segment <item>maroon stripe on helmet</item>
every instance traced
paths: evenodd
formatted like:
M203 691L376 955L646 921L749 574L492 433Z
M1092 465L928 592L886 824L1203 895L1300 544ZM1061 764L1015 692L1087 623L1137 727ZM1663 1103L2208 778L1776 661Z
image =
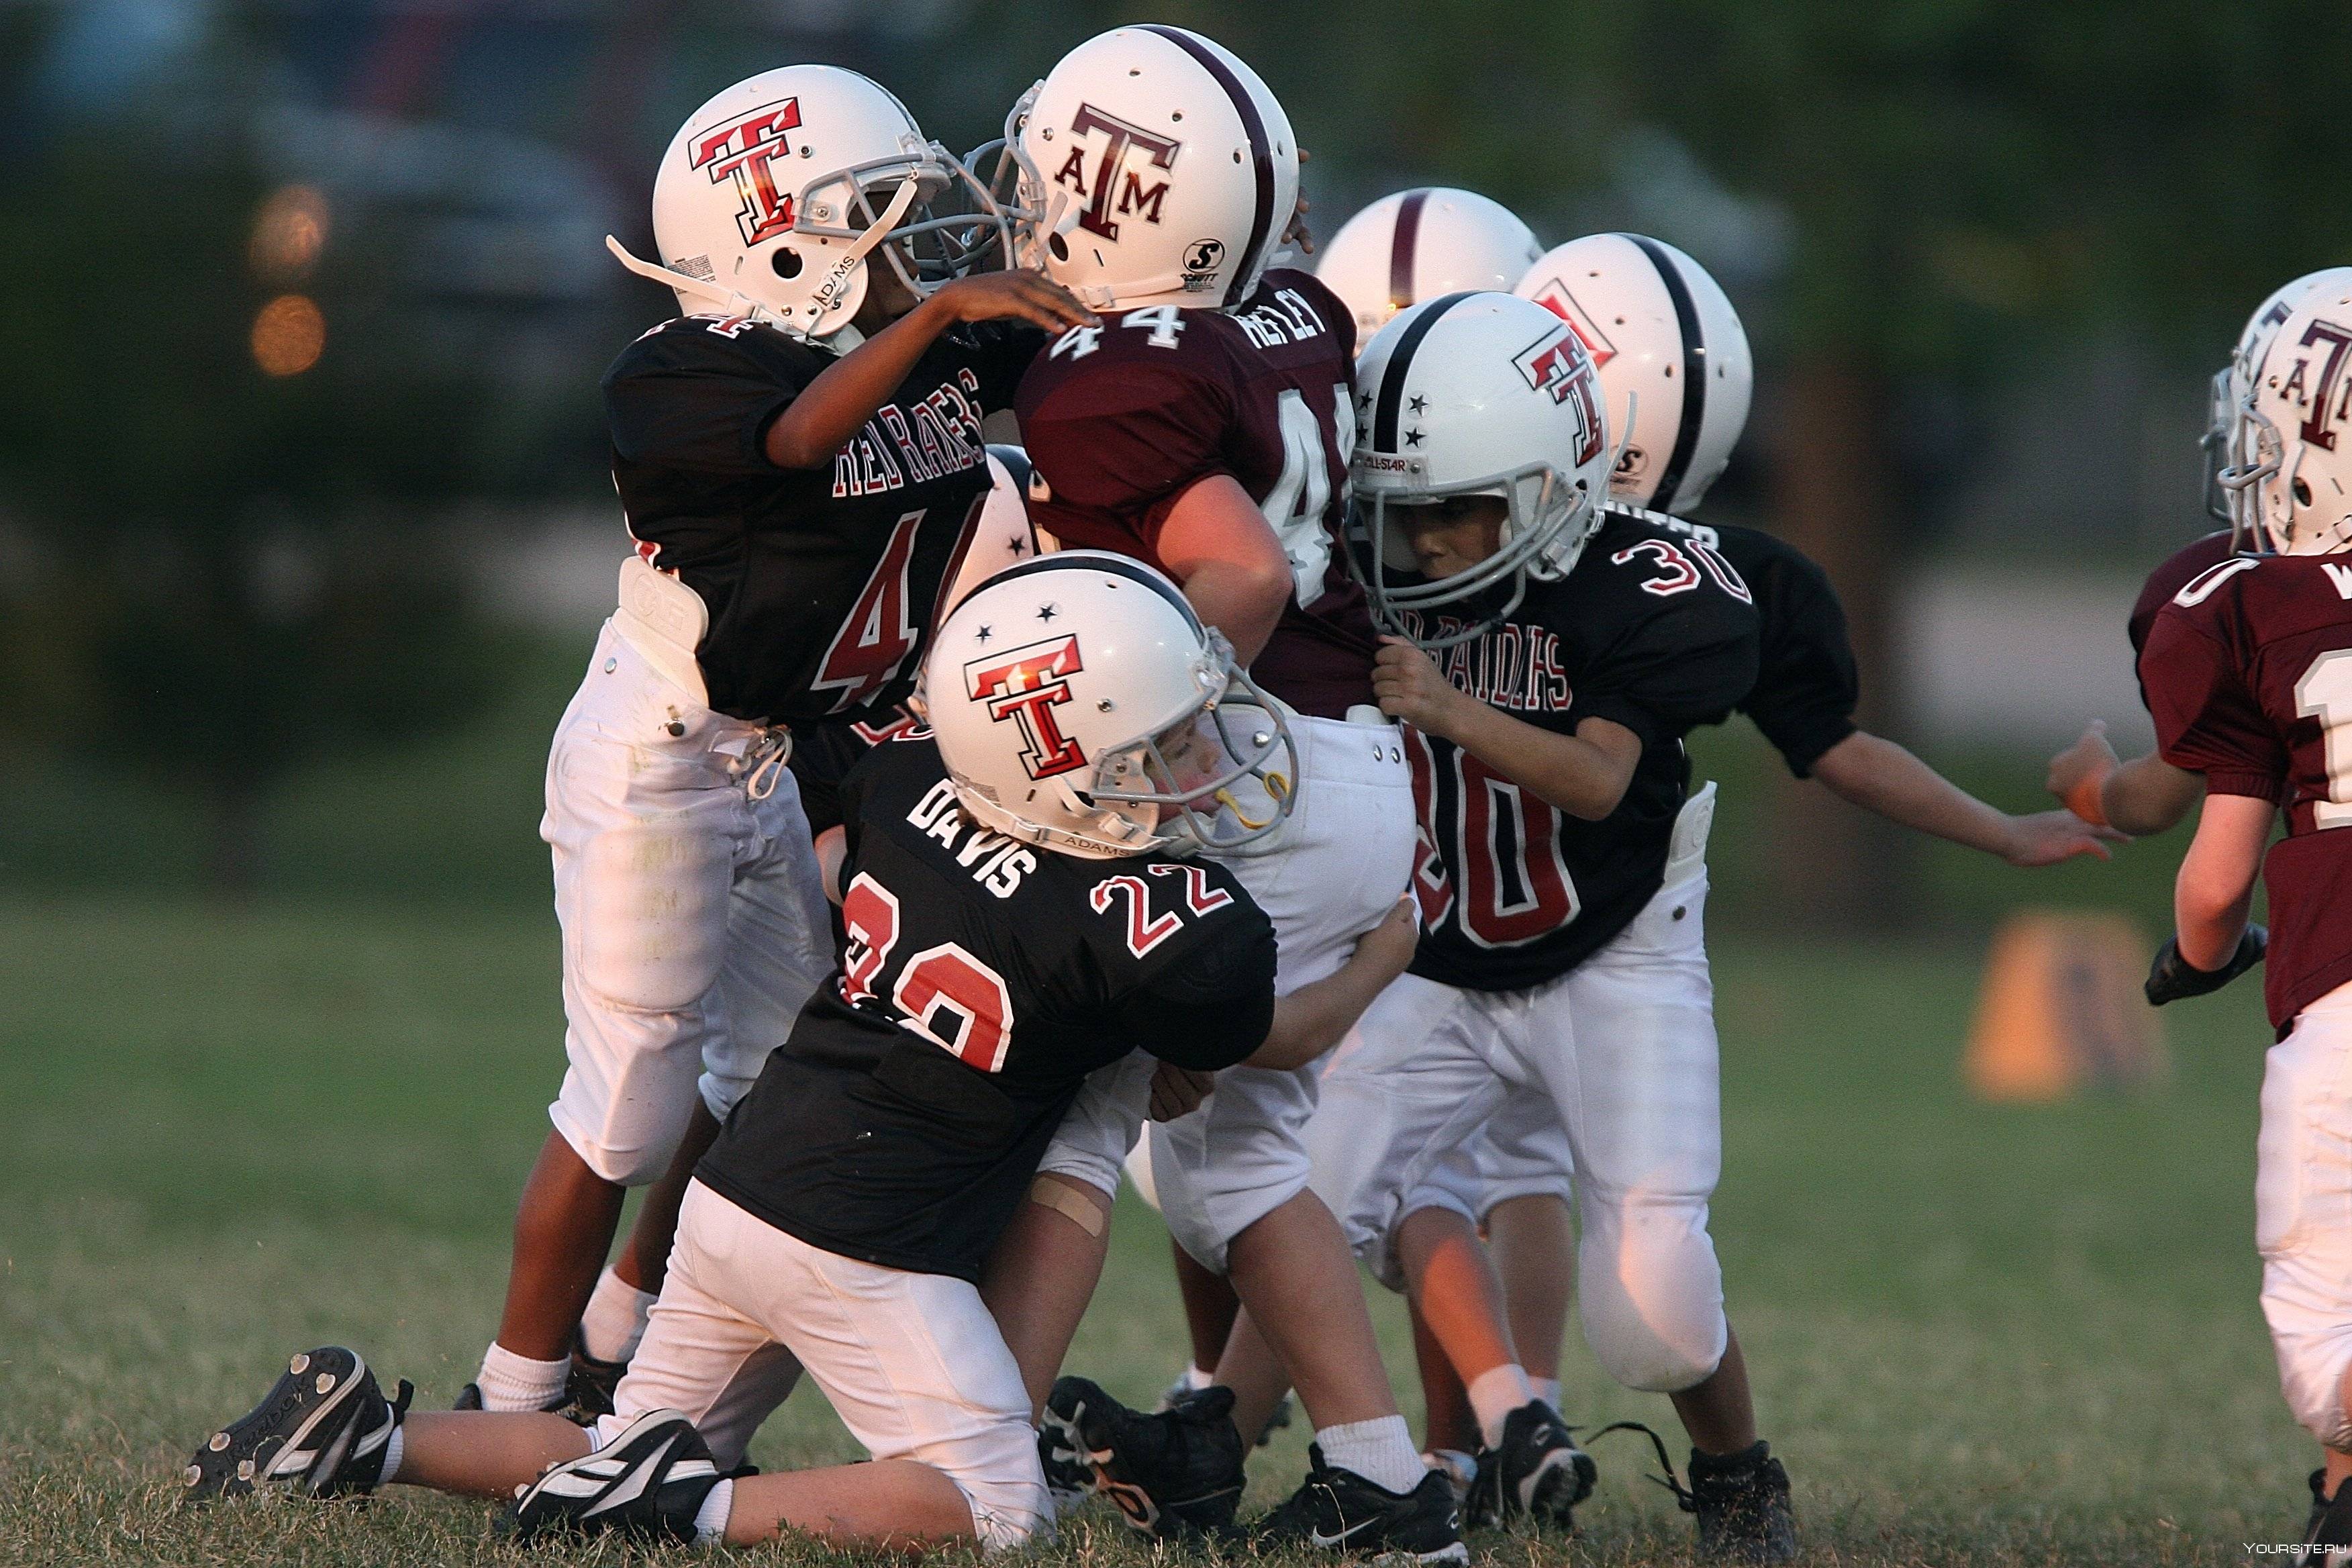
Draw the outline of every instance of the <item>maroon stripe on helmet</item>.
M1416 188L1404 194L1393 226L1389 274L1390 302L1393 310L1401 310L1414 302L1413 279L1418 235L1423 206L1432 191L1428 188Z
M1190 55L1207 70L1230 98L1249 139L1255 183L1255 198L1252 230L1234 279L1236 283L1253 278L1258 268L1261 248L1266 244L1272 226L1276 182L1273 152L1262 117L1250 93L1224 61L1197 37L1181 28L1149 23L1139 29L1165 37ZM1236 304L1229 288L1223 304Z

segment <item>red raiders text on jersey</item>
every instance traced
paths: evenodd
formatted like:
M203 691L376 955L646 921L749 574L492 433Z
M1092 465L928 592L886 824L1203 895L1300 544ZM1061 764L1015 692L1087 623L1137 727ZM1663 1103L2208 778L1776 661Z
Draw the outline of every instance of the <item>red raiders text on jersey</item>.
M1692 726L1719 721L1756 684L1759 621L1747 584L1710 544L1612 512L1564 581L1529 584L1525 600L1507 622L1434 656L1451 684L1516 718L1563 734L1592 717L1623 725L1643 741L1642 755L1620 807L1600 823L1570 816L1449 740L1407 730L1423 842L1416 877L1425 929L1412 972L1440 983L1475 990L1513 990L1545 983L1567 972L1621 931L1660 889L1673 827L1689 783L1681 739ZM1415 630L1448 634L1478 618L1481 601L1465 602L1459 616L1423 613Z
M1339 552L1355 425L1352 322L1345 305L1308 274L1276 268L1244 303L1229 311L1160 306L1107 315L1103 326L1071 329L1035 358L1017 394L1022 435L1038 479L1030 500L1034 521L1066 545L1118 551L1165 569L1156 545L1176 500L1197 481L1220 474L1236 479L1264 511L1293 566L1296 592L1251 673L1273 693L1307 715L1343 717L1349 705L1370 702L1370 670L1377 642L1362 595Z
M2248 556L2226 560L2191 579L2159 610L2148 633L2139 668L2165 761L2205 775L2208 791L2268 799L2285 808L2289 836L2271 848L2265 862L2272 937L2266 963L2265 996L2273 1024L2284 1030L2305 1006L2352 978L2352 557Z

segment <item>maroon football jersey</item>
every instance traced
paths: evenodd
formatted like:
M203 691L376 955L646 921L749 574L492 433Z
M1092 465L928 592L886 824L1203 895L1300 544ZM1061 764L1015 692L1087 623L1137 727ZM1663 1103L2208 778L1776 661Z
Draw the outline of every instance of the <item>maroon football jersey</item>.
M2200 536L2165 559L2151 571L2130 614L2127 628L2145 707L2150 707L2147 679L2138 665L2147 647L2149 633L2158 611L2189 581L2231 556L2231 531L2223 529Z
M2282 1029L2307 1005L2352 978L2352 559L2307 556L2242 556L2225 560L2189 582L2158 612L2140 663L2164 760L2205 775L2208 792L2265 798L2286 809L2289 837L2272 847L2265 863L2272 931L2264 990L2272 1019Z
M1034 468L1029 505L1034 521L1066 545L1120 552L1159 567L1158 536L1176 501L1196 481L1221 474L1234 478L1264 510L1294 568L1295 595L1251 671L1265 688L1307 715L1342 717L1350 705L1373 701L1369 678L1377 642L1361 588L1347 573L1341 532L1354 434L1353 325L1349 310L1323 285L1303 271L1274 269L1244 302L1230 310L1161 306L1106 314L1103 326L1071 329L1034 361L1015 397L1023 440Z

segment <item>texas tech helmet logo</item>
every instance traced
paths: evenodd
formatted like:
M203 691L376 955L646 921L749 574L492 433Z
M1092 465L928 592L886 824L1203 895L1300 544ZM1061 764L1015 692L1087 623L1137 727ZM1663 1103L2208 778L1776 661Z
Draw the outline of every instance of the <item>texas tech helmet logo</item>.
M1596 369L1603 367L1619 353L1591 315L1574 297L1562 279L1554 278L1544 283L1532 296L1533 300L1566 321L1588 350Z
M1158 226L1170 184L1157 173L1171 170L1181 142L1132 124L1087 103L1080 104L1069 126L1074 143L1052 180L1087 203L1078 220L1082 228L1112 242L1119 238L1121 216L1133 216ZM1095 133L1105 138L1090 172L1086 147L1075 143Z
M802 124L796 97L761 108L697 136L688 148L690 168L707 170L713 184L732 179L742 203L736 218L745 245L754 245L789 230L793 225L793 196L777 190L772 161L789 153L785 133Z
M966 662L963 668L968 698L985 701L992 721L1018 724L1025 742L1021 761L1032 780L1041 780L1080 769L1089 761L1076 741L1062 733L1052 710L1072 700L1066 677L1084 668L1076 637L1066 635Z
M1549 393L1554 404L1573 405L1579 427L1576 462L1580 466L1599 455L1604 440L1593 361L1580 337L1565 324L1549 331L1515 357L1513 362L1533 390Z

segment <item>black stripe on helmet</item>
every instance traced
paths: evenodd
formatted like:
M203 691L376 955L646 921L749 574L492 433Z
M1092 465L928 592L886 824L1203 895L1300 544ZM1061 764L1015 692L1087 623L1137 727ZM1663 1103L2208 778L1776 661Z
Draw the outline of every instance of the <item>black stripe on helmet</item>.
M1465 299L1471 298L1470 290L1443 296L1428 303L1406 327L1383 367L1375 412L1371 445L1375 451L1392 452L1399 450L1398 425L1407 373L1415 353L1435 321Z
M1087 570L1131 580L1161 595L1195 626L1199 625L1197 614L1174 583L1164 574L1130 557L1106 551L1089 550L1067 550L1038 555L992 574L983 586L992 587L1018 578L1065 571Z
M1651 503L1660 510L1672 510L1675 493L1693 459L1704 416L1707 376L1706 349L1687 283L1672 258L1659 242L1643 236L1625 235L1651 260L1672 301L1684 346L1683 371L1684 382L1679 424L1673 447L1661 468L1661 477Z
M1267 242L1272 225L1276 184L1273 149L1261 115L1252 95L1222 58L1192 33L1171 26L1148 24L1139 29L1168 38L1197 60L1228 94L1249 140L1255 183L1255 196L1253 226L1233 281L1236 284L1254 279L1258 269L1261 247ZM1225 305L1238 304L1229 285Z
M1432 191L1428 188L1418 188L1406 192L1397 212L1391 243L1389 275L1389 293L1391 309L1401 310L1413 302L1414 263L1423 209Z

